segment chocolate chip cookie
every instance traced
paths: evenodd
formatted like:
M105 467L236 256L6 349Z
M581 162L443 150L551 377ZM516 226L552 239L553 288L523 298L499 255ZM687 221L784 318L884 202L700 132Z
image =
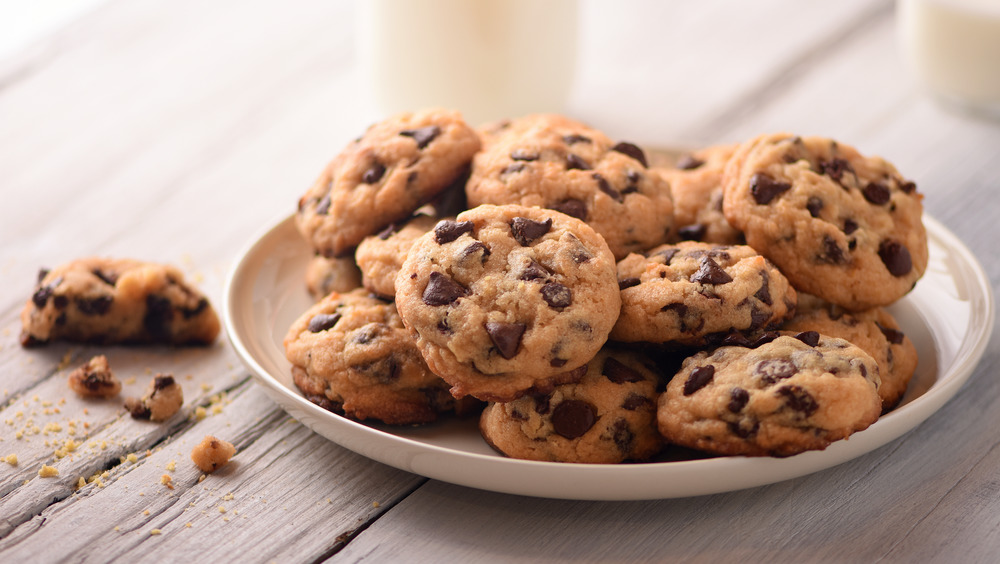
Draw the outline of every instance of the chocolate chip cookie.
M407 217L418 207L446 189L466 172L473 155L480 147L479 137L462 119L458 112L430 108L419 112L399 114L372 126L362 137L351 143L329 163L312 187L300 198L296 218L297 227L314 249L324 256L345 256L365 237L376 233L389 224Z
M926 268L928 257L926 234L921 218L923 204L913 182L905 180L893 165L878 157L865 157L848 145L820 137L800 137L783 133L760 136L741 145L730 160L723 175L725 216L732 225L745 233L747 243L773 261L796 288L852 310L863 310L892 303L910 291Z
M656 427L656 411L658 375L647 358L637 353L605 348L586 365L586 373L578 383L556 386L550 393L525 396L508 403L494 403L487 406L480 417L480 431L485 440L498 451L512 458L546 461L585 463L614 463L646 460L658 452L663 444Z
M797 313L783 328L792 331L815 331L828 336L841 338L848 341L864 350L875 359L880 369L881 385L879 389L883 412L887 412L896 406L903 396L918 364L918 353L912 341L903 333L894 317L882 307L859 312L851 312L807 294L801 294Z
M510 401L531 390L544 391L554 385L580 379L576 370L590 360L603 345L619 313L620 303L613 256L602 238L581 220L544 208L483 205L459 214L455 220L445 220L413 243L395 284L397 306L406 325L413 331L418 347L431 369L452 385L451 392L457 397L469 395L488 401Z
M220 330L218 317L205 296L185 280L182 272L173 266L127 259L89 257L72 261L53 269L40 271L34 291L22 310L21 344L26 347L39 346L58 339L85 343L116 344L164 343L179 345L207 345L214 341Z
M564 117L546 114L528 116L510 121L487 137L486 148L476 155L466 189L469 205L492 204L515 204L553 209L585 221L605 239L616 258L666 242L673 229L673 209L667 184L660 176L648 170L645 153L636 145L626 142L615 143L601 132Z
M456 402L448 392L448 385L428 369L403 325L394 305L370 296L361 288L346 294L332 293L311 307L292 324L284 340L286 357L292 365L292 373L295 384L309 400L329 410L358 420L375 419L390 424L417 424L435 421L441 413L456 409Z
M622 303L621 314L611 333L611 340L633 342L673 343L696 346L720 341L733 333L749 335L778 326L794 313L797 296L795 291L776 267L750 247L738 245L715 245L691 241L683 241L674 245L661 245L642 255L633 253L617 264Z
M684 156L677 161L676 168L658 168L654 170L669 183L673 201L677 240L693 240L718 244L744 244L745 240L742 233L730 226L723 213L723 200L722 175L727 162L738 145L719 145L698 150Z
M393 299L395 295L395 279L406 257L410 247L417 238L433 229L440 219L427 215L416 215L406 221L398 224L392 224L377 235L366 237L357 248L355 255L358 266L361 270L364 287L373 293L386 299Z
M345 293L362 286L362 280L361 273L353 257L329 258L317 254L308 264L306 269L305 278L307 289L312 297L317 301L332 292Z
M807 332L796 334L785 334L754 348L727 346L698 353L685 360L680 371L673 377L659 400L657 417L660 431L668 442L720 455L789 456L808 450L822 450L831 443L866 428L878 418L881 410L878 366L874 359L858 347L840 339Z

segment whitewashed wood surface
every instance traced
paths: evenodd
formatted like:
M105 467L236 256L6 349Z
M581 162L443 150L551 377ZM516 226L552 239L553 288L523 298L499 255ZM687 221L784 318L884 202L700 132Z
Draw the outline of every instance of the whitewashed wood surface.
M265 224L294 210L295 201L332 154L381 115L367 100L355 61L354 3L342 1L112 0L0 61L0 457L17 454L17 466L0 462L0 561L387 561L882 561L993 562L1000 554L1000 380L1000 336L995 333L985 356L962 391L924 424L891 444L836 468L766 487L704 497L622 503L555 501L471 490L409 474L363 458L310 432L269 401L224 340L207 349L92 347L64 343L26 351L18 345L20 308L30 294L37 270L86 255L129 256L178 264L220 307L223 280L237 253ZM605 5L585 1L577 82L567 112L620 137L651 146L695 145L734 141L775 129L830 136L890 159L921 187L927 212L957 234L979 256L996 292L1000 278L1000 167L1000 124L947 112L927 98L899 62L891 1L795 2L791 0L674 2L628 1ZM185 408L165 425L134 421L112 404L79 401L65 385L67 371L99 351L108 354L129 395L139 395L155 372L172 372L185 388ZM234 464L202 481L188 454L205 434L218 434L238 446ZM59 460L53 452L71 438L81 445ZM42 463L59 469L57 478L37 477ZM106 473L101 479L78 489L77 480ZM174 490L160 484L163 474L172 476Z

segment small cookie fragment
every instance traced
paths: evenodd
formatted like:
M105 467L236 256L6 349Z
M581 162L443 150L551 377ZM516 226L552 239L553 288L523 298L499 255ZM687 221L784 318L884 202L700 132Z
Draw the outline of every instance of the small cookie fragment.
M165 421L175 414L183 404L183 393L182 388L170 374L157 374L151 382L146 395L140 399L128 398L124 404L134 419L148 419L155 422Z
M75 369L68 377L68 385L74 392L83 397L100 398L108 398L118 395L121 389L121 383L114 375L105 355L98 355L93 357L86 363Z
M207 434L202 441L192 449L191 456L192 461L205 473L211 473L227 464L236 452L236 448L231 443Z

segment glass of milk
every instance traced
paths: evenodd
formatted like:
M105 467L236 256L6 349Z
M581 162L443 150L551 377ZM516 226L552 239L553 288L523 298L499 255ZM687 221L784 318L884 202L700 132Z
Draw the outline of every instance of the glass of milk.
M578 9L577 0L364 0L359 3L358 50L362 74L370 86L374 104L385 115L428 107L443 107L460 110L469 123L476 126L489 121L532 113L562 111L570 93L576 62Z
M901 46L907 62L935 96L948 103L981 113L1000 118L1000 0L897 0L897 13Z

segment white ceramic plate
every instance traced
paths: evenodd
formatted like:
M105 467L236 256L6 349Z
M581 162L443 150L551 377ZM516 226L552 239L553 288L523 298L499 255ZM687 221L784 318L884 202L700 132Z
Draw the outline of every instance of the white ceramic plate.
M289 325L312 304L304 284L304 272L312 254L288 217L267 230L241 253L226 282L224 320L229 338L244 363L280 406L314 431L355 452L400 469L443 481L487 490L532 496L587 500L622 500L672 498L724 492L772 483L804 475L840 464L888 443L921 423L953 396L972 373L988 342L994 317L994 302L987 276L963 243L934 219L925 217L930 247L930 263L917 288L889 309L921 353L918 369L901 406L866 429L821 451L809 452L787 458L720 457L694 460L612 465L563 464L510 459L499 456L480 438L475 421L452 420L424 427L392 427L362 424L333 414L307 401L293 384L281 343Z

